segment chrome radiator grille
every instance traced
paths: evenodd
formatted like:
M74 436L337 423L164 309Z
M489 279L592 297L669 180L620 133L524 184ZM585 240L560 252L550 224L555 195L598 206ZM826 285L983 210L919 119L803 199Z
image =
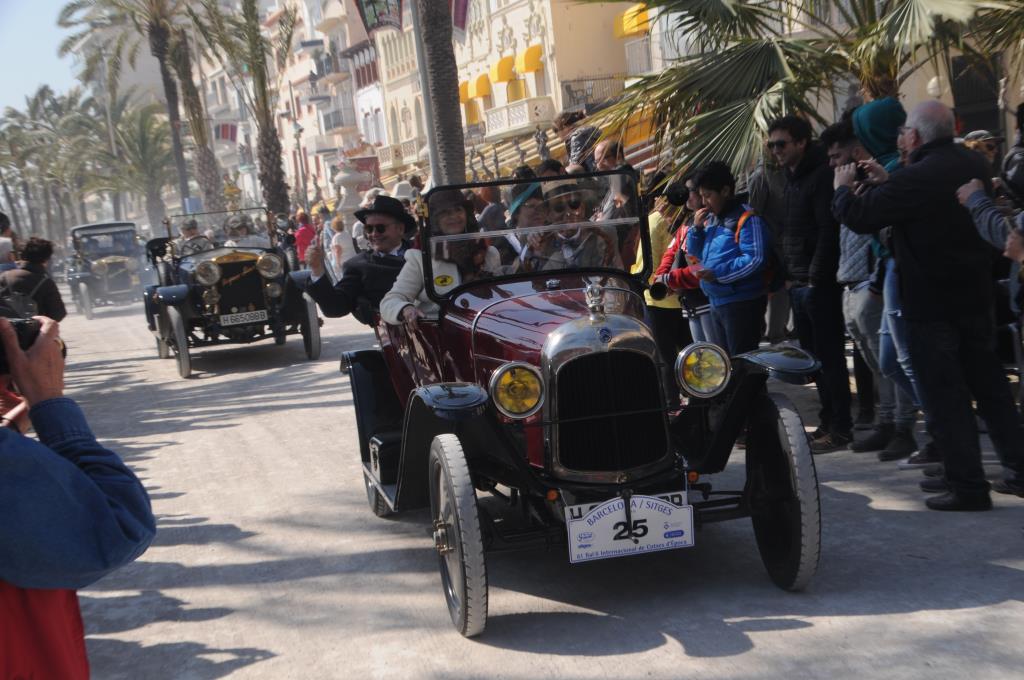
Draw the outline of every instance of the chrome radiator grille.
M262 309L266 308L263 290L263 280L256 269L253 261L221 263L221 280L218 286L220 294L219 309L222 314Z

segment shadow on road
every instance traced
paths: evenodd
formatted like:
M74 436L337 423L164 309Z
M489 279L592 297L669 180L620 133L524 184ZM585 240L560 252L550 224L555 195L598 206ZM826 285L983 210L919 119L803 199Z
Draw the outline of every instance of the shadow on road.
M92 668L115 669L126 669L118 672L105 669L102 677L108 680L135 680L142 678L149 680L176 680L184 677L206 680L224 677L242 668L275 657L273 653L265 650L252 648L216 648L193 642L166 643L151 645L106 638L91 638L86 642Z

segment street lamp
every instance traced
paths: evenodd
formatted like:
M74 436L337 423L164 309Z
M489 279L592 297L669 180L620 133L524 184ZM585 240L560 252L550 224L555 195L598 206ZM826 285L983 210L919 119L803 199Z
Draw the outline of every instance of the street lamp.
M301 181L302 207L308 214L308 191L306 181L306 174L300 139L304 129L297 121L293 119L293 127L296 149L297 170Z

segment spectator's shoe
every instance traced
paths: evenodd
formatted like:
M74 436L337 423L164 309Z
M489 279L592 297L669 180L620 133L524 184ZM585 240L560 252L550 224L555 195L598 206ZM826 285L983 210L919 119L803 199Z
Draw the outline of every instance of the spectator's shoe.
M850 445L850 450L856 452L861 452L880 451L886 447L895 434L895 430L893 424L881 424L876 426L870 435L863 439L853 441Z
M921 490L926 493L942 493L950 491L948 484L945 479L940 477L938 478L929 478L921 481L919 485Z
M900 460L911 456L918 448L912 429L908 427L895 428L893 436L882 451L878 455L879 461L884 461Z
M1015 483L1004 480L995 480L991 482L991 489L999 494L1015 495L1024 499L1024 484Z
M987 493L982 495L972 496L962 496L952 492L947 492L940 495L934 496L926 499L926 505L929 509L943 511L984 511L991 510L992 506L991 498Z
M925 446L905 460L898 463L898 469L916 469L942 462L941 456L934 442L928 442Z
M874 425L875 415L874 411L860 410L854 422L853 429L857 431L865 431L874 429Z
M922 469L922 472L925 477L932 478L942 478L944 475L944 467L941 463L930 465Z
M812 454L822 454L829 453L844 449L848 447L852 439L852 434L842 434L830 432L819 438L811 440L810 447Z

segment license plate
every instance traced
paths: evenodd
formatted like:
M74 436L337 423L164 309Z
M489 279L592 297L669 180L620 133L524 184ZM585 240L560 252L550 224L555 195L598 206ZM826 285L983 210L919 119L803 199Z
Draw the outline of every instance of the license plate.
M220 325L225 326L260 322L264 322L268 320L268 314L266 310L251 311L224 315L220 315Z
M575 563L643 553L690 547L694 545L692 506L686 504L686 492L675 492L657 496L635 495L630 498L631 525L627 524L624 498L616 497L601 503L569 506L565 508L566 523L569 537L569 561Z

